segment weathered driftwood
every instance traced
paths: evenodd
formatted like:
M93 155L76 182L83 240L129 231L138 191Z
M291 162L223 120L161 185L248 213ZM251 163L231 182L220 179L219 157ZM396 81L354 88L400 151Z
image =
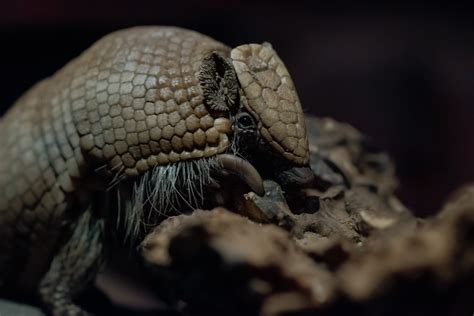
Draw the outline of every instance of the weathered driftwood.
M474 295L474 187L467 187L455 194L436 217L423 220L415 218L394 196L397 181L394 175L394 168L387 155L371 148L366 139L350 126L327 119L309 119L312 167L317 176L312 187L298 192L287 192L286 197L277 183L265 181L267 195L261 198L252 193L244 194L230 211L222 208L173 217L163 222L141 245L145 264L152 273L158 295L177 307L186 315L288 315L315 314L334 315L345 312L358 315L426 314L437 315L471 313Z

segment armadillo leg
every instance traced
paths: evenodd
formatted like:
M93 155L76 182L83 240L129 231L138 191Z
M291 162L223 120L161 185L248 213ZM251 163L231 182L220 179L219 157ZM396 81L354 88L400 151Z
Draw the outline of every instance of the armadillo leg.
M49 270L40 283L39 288L40 296L46 308L50 311L52 315L70 316L83 315L89 314L73 303L74 296L93 281L97 273L103 258L103 222L93 217L90 210L81 215L81 216L70 237L54 258L52 262Z

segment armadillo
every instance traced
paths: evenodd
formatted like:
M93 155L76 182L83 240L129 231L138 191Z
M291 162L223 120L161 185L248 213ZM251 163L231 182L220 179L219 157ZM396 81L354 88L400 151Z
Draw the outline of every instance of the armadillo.
M125 224L144 234L153 223L145 206L164 215L173 204L172 196L190 199L202 193L202 186L211 185L214 171L235 175L252 191L263 195L262 178L274 178L283 185L308 183L312 178L309 162L308 143L303 112L296 90L286 67L270 44L245 44L232 49L208 36L182 28L153 26L121 30L105 36L50 77L36 84L19 99L0 120L0 149L3 159L0 163L0 287L2 295L32 293L38 296L47 311L54 315L86 315L85 311L73 302L76 296L93 281L106 256L105 236L117 229L116 221L135 221L136 226ZM117 194L119 188L131 194Z

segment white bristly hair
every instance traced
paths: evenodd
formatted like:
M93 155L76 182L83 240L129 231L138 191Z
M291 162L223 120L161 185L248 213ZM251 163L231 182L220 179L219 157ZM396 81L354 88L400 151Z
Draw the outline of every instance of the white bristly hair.
M165 216L171 212L180 213L180 206L186 206L192 209L201 208L204 202L204 193L205 187L217 183L212 177L212 171L221 168L214 157L205 158L182 161L162 166L157 166L143 174L139 180L133 185L133 190L131 199L122 200L118 218L119 223L123 219L123 225L125 229L126 239L134 240L142 232L157 225L156 219L161 215Z

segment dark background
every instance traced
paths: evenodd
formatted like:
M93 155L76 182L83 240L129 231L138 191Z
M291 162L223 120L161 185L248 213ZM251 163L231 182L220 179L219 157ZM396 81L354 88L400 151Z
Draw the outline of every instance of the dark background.
M448 193L457 187L474 179L474 24L474 12L471 7L429 5L415 2L410 5L351 5L314 1L268 2L207 0L177 1L98 1L21 0L17 1L5 1L0 4L0 113L4 112L26 89L39 80L51 74L102 36L117 29L135 25L175 25L190 28L211 36L231 46L251 42L271 42L290 70L306 112L320 116L330 116L353 125L372 138L375 144L386 150L393 156L401 182L398 196L420 215L427 215L437 210Z

